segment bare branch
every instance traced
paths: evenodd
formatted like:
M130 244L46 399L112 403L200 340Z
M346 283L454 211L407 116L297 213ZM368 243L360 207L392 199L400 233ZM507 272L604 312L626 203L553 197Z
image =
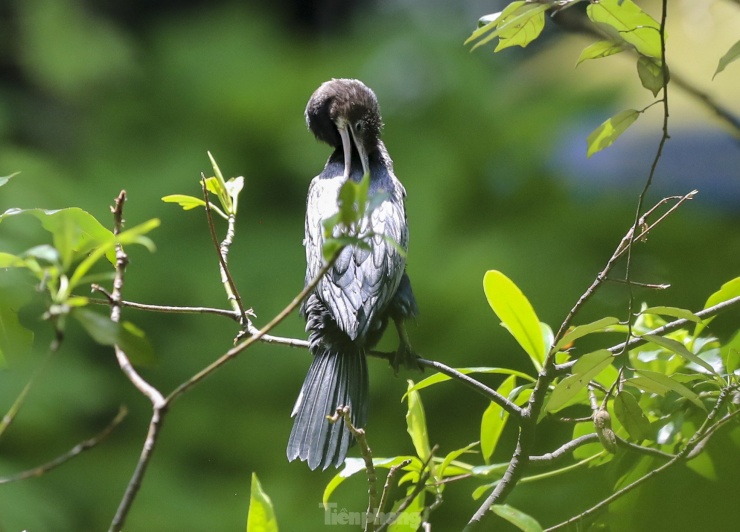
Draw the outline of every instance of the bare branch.
M496 391L486 386L480 382L442 363L437 361L419 358L417 361L421 366L432 368L456 380L460 381L500 406L510 414L520 418L522 414L522 409L518 406L504 397Z
M228 224L227 233L225 239L219 244L214 224L210 202L207 189L205 176L202 175L201 182L209 230L214 245L218 256L221 278L222 283L227 293L227 297L232 305L233 309L239 313L240 319L242 326L247 327L250 323L248 313L245 309L242 300L227 264L229 251L235 232L235 217L233 213L228 212Z
M353 425L350 415L350 408L347 406L339 406L336 410L335 414L328 419L333 423L337 422L340 416L344 419L345 425L357 442L364 461L368 483L368 507L366 513L365 528L365 532L374 532L376 522L374 518L374 513L378 507L377 482L377 474L373 463L372 452L367 442L366 433L362 428L358 428Z
M3 484L41 476L77 456L83 452L92 448L100 443L121 423L128 413L126 407L121 406L117 414L109 424L109 425L96 435L79 443L67 452L44 464L8 477L0 478L0 484Z

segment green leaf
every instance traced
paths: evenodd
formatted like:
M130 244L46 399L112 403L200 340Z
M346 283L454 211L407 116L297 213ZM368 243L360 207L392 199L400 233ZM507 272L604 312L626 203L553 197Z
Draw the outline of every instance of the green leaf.
M514 375L531 382L535 382L534 378L522 372L506 368L488 367L470 367L466 368L454 368L459 372L465 375L475 373L484 373L497 374ZM409 391L417 391L432 385L450 380L452 378L442 373L436 373L415 384ZM403 401L407 395L405 393L401 400Z
M207 153L215 174L213 179L210 184L206 183L209 190L216 194L224 211L228 214L236 214L233 203L223 176L221 171L210 151L207 152Z
M721 347L720 352L725 368L728 373L734 373L740 366L740 331L737 331L730 340L730 341Z
M11 216L24 215L30 215L40 220L44 229L52 234L53 244L59 253L65 270L76 260L101 244L109 241L113 238L113 234L95 219L92 215L81 209L75 207L57 210L31 209L11 209L0 215L0 222ZM115 262L115 255L112 251L107 255L112 264Z
M464 43L466 45L482 36L497 27L501 21L526 3L524 0L519 0L510 3L502 12L494 13L481 18L479 21L479 26L468 38ZM486 19L487 19L484 24L480 24Z
M485 274L483 282L485 295L489 304L504 326L514 337L529 356L538 372L542 369L546 351L539 320L531 304L518 287L500 271L490 270Z
M159 219L152 219L123 232L109 240L106 241L96 248L78 265L70 278L68 287L63 297L67 297L71 292L94 265L104 256L112 252L117 244L125 245L130 244L139 244L147 247L150 251L154 251L154 245L151 240L142 236L160 225Z
M725 55L720 59L716 70L712 78L713 79L718 74L724 70L729 64L737 60L740 56L740 41L739 41L732 45Z
M490 509L497 515L515 526L520 530L527 532L541 532L543 529L536 519L507 504L495 504Z
M577 66L584 61L592 59L607 57L621 52L625 49L621 44L611 41L606 40L602 41L599 41L588 46L582 51L577 61L576 66Z
M642 55L655 58L661 58L660 25L653 18L644 12L631 0L601 0L596 3L590 3L587 8L587 14L592 21L598 24L603 24L616 30L618 36L627 43L633 46Z
M606 317L584 325L577 326L563 335L563 336L554 347L555 351L559 350L580 338L593 333L604 331L607 327L619 323L618 319L614 317Z
M25 262L22 258L12 254L8 253L0 252L0 268L25 267Z
M696 364L713 374L717 375L717 373L709 363L690 351L681 343L675 340L669 338L656 335L644 335L641 337L654 344L664 348L682 357L687 360Z
M19 174L19 172L14 173L7 176L0 176L0 186L2 186L9 182L10 179Z
M169 195L161 198L162 202L172 203L176 203L180 205L184 210L190 210L199 207L205 207L205 201L199 198L187 195L177 194Z
M689 310L680 308L664 306L647 307L639 313L642 314L653 314L657 315L675 317L675 318L684 319L697 323L701 323L703 321L698 316Z
M271 499L263 490L256 473L253 473L251 479L250 500L247 521L246 532L278 532L278 527Z
M740 277L737 277L723 284L719 290L710 295L705 304L704 309L710 308L723 302L734 298L740 296ZM698 336L703 330L714 318L714 316L706 319L695 327L694 336Z
M482 456L487 465L496 448L499 439L508 419L509 414L500 406L492 401L482 416L481 425L480 443ZM508 397L511 392L514 388L516 383L516 377L510 375L499 387L497 391L504 397Z
M664 395L666 391L670 390L677 393L691 402L703 410L707 409L695 393L687 387L668 376L664 374L647 370L636 370L636 376L627 380L639 388L649 392L651 391L660 395Z
M413 381L408 380L408 389L406 394L408 406L406 417L407 427L407 431L410 436L418 456L422 461L426 461L430 457L431 451L428 436L424 408L418 391L411 391L414 385Z
M451 451L446 455L440 465L437 469L437 474L440 478L444 478L448 467L451 463L459 458L463 454L469 452L475 447L479 445L479 442L474 442L464 447ZM458 469L457 467L452 469Z
M587 137L587 142L588 146L587 155L589 158L594 154L610 146L630 125L636 121L640 114L638 110L630 109L621 112L605 121Z
M128 322L120 323L113 322L108 316L83 308L76 308L72 314L83 327L93 340L102 345L110 346L117 345L125 352L133 364L149 364L154 358L153 350L144 333L134 325Z
M538 37L541 33L544 27L545 21L545 11L550 7L545 4L539 4L525 13L523 18L514 22L513 18L511 22L504 19L499 27L501 31L499 35L499 42L494 51L494 53L511 46L519 46L523 48Z
M544 13L550 6L545 4L515 3L509 5L494 22L496 29L490 33L473 46L471 51L489 42L496 37L500 37L500 41L494 52L510 46L517 45L524 47L537 37L541 32L544 26Z
M612 363L613 359L613 355L606 349L596 351L586 354L579 358L573 366L573 373L563 379L556 385L551 394L546 406L546 411L553 412L563 407L582 390L587 386L589 382Z
M649 421L640 407L636 398L631 393L622 391L617 394L614 401L614 411L617 418L621 424L627 431L632 439L639 442L643 440L650 440L654 439L653 431Z
M424 507L425 492L423 489L400 514L396 520L388 527L388 532L416 532L421 525L423 511ZM391 511L396 514L402 501L398 501ZM407 492L407 496L411 495L413 488L412 486Z
M325 510L329 510L329 500L331 495L342 482L357 473L365 471L365 464L364 459L348 457L344 462L344 468L332 478L325 488L322 498L322 503ZM403 469L419 471L422 466L422 462L415 456L402 455L391 458L373 458L373 463L376 468L382 468L389 469L394 466L398 465L407 460L412 462Z
M425 491L422 490L407 507L400 514L396 520L388 528L388 532L416 532L422 524L422 518L424 507ZM393 508L392 512L396 514L401 501L400 500ZM407 496L411 495L411 489L408 489Z
M34 333L22 326L18 318L19 309L30 299L30 293L16 289L11 286L0 286L0 368L4 367L10 359L16 359L29 353L33 343Z
M653 95L657 97L658 93L664 88L664 82L663 69L659 60L652 58L641 56L637 62L637 71L643 87L651 91Z

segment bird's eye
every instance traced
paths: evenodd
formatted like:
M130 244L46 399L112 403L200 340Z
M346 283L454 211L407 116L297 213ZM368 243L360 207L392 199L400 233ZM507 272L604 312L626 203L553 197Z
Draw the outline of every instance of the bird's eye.
M363 126L364 126L362 121L357 121L355 125L355 129L358 133L363 131Z

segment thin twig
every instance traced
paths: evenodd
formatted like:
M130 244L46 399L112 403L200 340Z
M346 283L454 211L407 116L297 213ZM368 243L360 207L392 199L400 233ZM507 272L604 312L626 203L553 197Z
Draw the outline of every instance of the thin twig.
M207 189L205 176L202 176L201 182L206 212L210 235L218 256L221 279L223 285L227 293L227 298L232 305L234 310L239 312L240 320L243 327L247 327L250 323L247 312L232 276L228 268L228 255L235 231L235 215L229 211L228 218L227 233L225 239L219 244L213 219L211 207Z
M416 362L422 366L432 368L450 377L463 383L497 404L510 414L520 418L522 414L522 409L502 395L478 381L438 361L423 359L419 358Z
M586 434L568 442L552 452L541 455L532 456L528 459L533 466L542 466L549 465L558 460L566 456L580 446L598 441L598 437L596 433L592 433L590 434Z
M137 389L151 401L153 410L149 433L143 447L139 461L122 497L109 529L110 532L118 532L123 528L126 518L140 486L156 441L160 418L167 406L161 393L138 374L123 349L115 344L114 348L120 368ZM111 320L119 323L121 312L121 293L123 288L125 271L128 259L122 245L118 244L116 248L116 259L113 289L110 295L111 305ZM117 235L121 232L123 224L123 209L126 198L125 190L120 192L112 209L114 221L114 234Z
M240 318L238 312L232 310L206 307L194 307L146 304L122 300L118 302L119 306L145 311L152 312L176 314L212 314L227 317L238 322ZM110 294L102 287L94 283L90 288L94 291L99 292L105 295L106 299L88 298L88 303L100 305L110 305L112 302Z
M81 454L81 453L94 447L103 441L123 420L126 416L128 412L125 406L121 406L117 414L109 424L100 432L94 436L79 443L67 452L42 465L36 467L5 478L0 478L0 484L4 484L41 476L50 471Z
M425 489L427 480L428 480L431 474L431 466L433 458L439 446L435 445L431 450L426 460L423 464L419 473L419 478L410 494L401 502L395 512L392 513L389 517L376 531L380 532L385 529L395 522L401 515L412 503L421 492Z
M364 429L355 427L351 420L349 406L338 406L333 417L329 418L332 423L336 423L340 416L343 418L346 428L353 436L358 445L365 464L366 474L368 482L368 507L366 512L365 527L365 532L374 532L376 522L374 518L374 513L378 507L377 482L377 474L373 462L372 452L367 442L367 438Z
M268 323L253 335L234 346L216 360L184 382L177 387L167 396L166 401L170 403L224 364L255 343L281 322L300 305L305 298L313 291L320 281L323 276L332 268L343 248L340 248L335 254L330 261L326 263L311 282L307 284L301 292L279 313Z
M398 474L411 463L412 459L404 459L402 462L391 467L387 476L375 516L375 521L379 522L381 516L385 511L385 507L391 490L395 484Z

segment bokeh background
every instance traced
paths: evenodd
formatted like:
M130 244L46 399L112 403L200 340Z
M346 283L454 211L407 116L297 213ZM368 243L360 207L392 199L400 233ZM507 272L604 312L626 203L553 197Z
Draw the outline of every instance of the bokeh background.
M303 222L306 187L330 153L307 133L302 113L308 97L320 83L333 77L359 77L377 92L386 124L384 138L406 189L411 238L408 268L422 313L409 332L419 353L454 366L508 366L530 371L527 359L501 327L483 297L481 280L486 269L502 269L525 291L541 318L555 327L598 272L633 219L635 205L659 139L660 106L653 107L611 148L587 160L585 136L605 119L623 109L648 106L653 97L639 85L632 59L624 55L574 66L579 53L590 41L548 21L544 36L529 47L492 54L491 46L471 54L463 44L480 16L501 9L502 2L288 0L240 1L7 0L0 5L0 175L22 172L0 191L0 212L12 207L82 207L109 225L109 205L121 189L127 190L126 218L130 226L156 216L163 224L153 234L157 253L132 248L124 297L139 302L227 307L203 213L163 203L159 198L172 193L199 195L199 172L211 172L206 151L211 150L225 174L246 176L230 264L242 295L263 325L301 289L304 275ZM258 344L175 403L125 530L240 530L245 526L251 472L256 472L273 500L282 530L322 529L321 491L335 471L310 472L304 464L287 462L284 451L291 425L290 412L309 363L307 351ZM138 458L150 415L150 405L120 373L111 350L95 344L71 325L64 346L38 382L0 446L0 477L45 462L101 429L123 403L131 410L127 419L105 443L41 478L0 486L0 531L102 530L108 526ZM648 201L698 188L700 195L666 222L635 255L634 279L672 285L666 292L636 292L639 300L697 309L722 283L738 275L740 253L740 151L737 138L699 102L677 89L670 92L671 134ZM737 500L739 430L735 426L709 447L717 478L711 481L680 466L612 507L615 530L721 530L740 519ZM739 116L740 67L735 64L711 81L718 60L738 37L740 8L732 1L670 2L668 56L670 68ZM227 350L237 330L233 322L213 316L162 315L127 310L125 317L145 329L156 349L156 361L141 372L165 393ZM604 498L620 473L616 466L563 475L518 488L509 502L551 525ZM401 398L412 372L395 376L384 362L372 359L369 439L377 456L412 453ZM459 385L448 383L423 392L431 438L444 453L477 440L484 400ZM36 331L36 352L0 371L0 408L5 413L38 363L51 335L38 303L23 311L24 322ZM479 504L470 497L477 480L450 485L434 518L435 530L459 530ZM18 252L47 240L35 221L9 220L0 227L0 250ZM579 316L578 323L608 314L625 318L625 288L609 284ZM358 476L336 492L338 508L361 512L366 504L366 482ZM540 445L544 452L567 437L567 428L550 425ZM738 312L714 321L713 332L724 337L738 327ZM275 333L303 338L303 323L294 314ZM496 459L509 457L515 435L512 428L503 437ZM639 2L657 18L659 2Z

